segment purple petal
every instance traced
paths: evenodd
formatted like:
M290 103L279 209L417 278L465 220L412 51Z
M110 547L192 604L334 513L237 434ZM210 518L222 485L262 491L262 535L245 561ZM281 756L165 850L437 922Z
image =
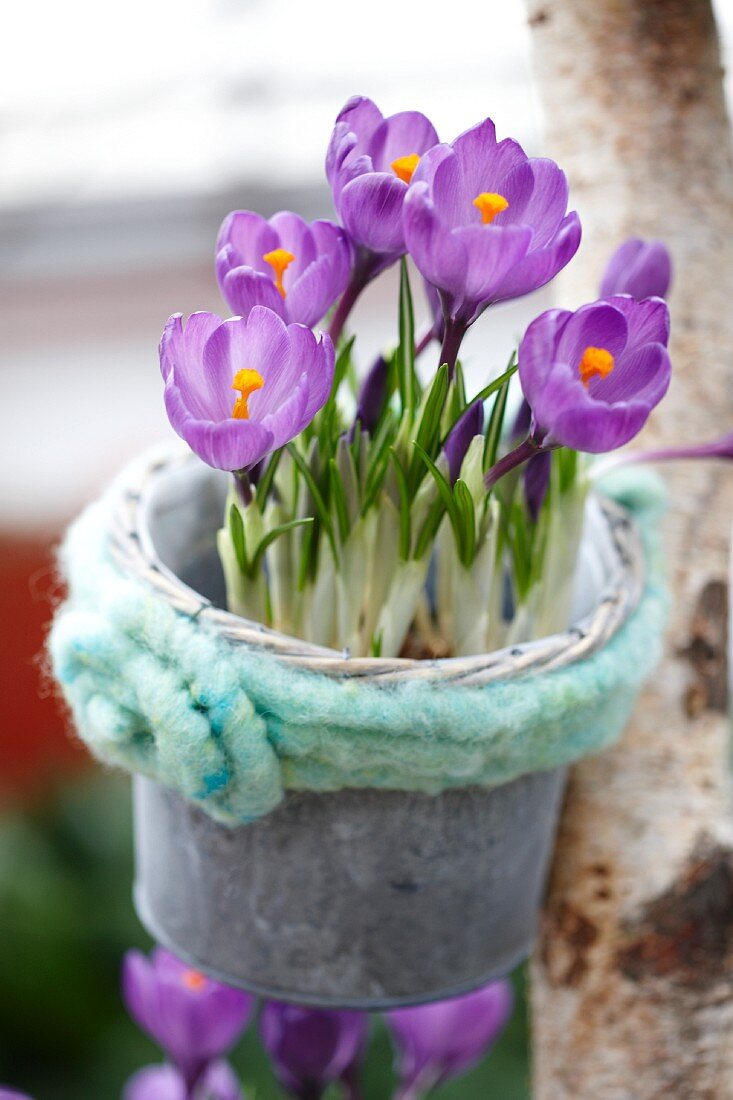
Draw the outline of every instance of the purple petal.
M615 296L609 299L609 304L623 313L627 320L629 345L648 343L659 343L666 346L669 340L670 326L669 310L665 302L659 298L651 298L638 302L627 296Z
M454 485L460 474L461 467L469 446L474 437L481 434L483 427L484 415L483 402L477 401L468 407L451 430L444 445L444 451L448 461L450 484Z
M364 1013L311 1009L269 1001L263 1008L260 1021L261 1038L278 1077L285 1086L299 1098L316 1094L344 1076L362 1056L368 1023Z
M271 270L262 258L264 254L278 247L279 242L277 233L265 219L255 212L244 210L237 210L230 213L224 220L217 236L216 249L217 254L229 244L235 257L233 266L247 265L266 274Z
M454 295L462 293L468 262L466 250L462 243L442 222L429 195L428 185L422 181L409 187L403 210L403 221L406 244L415 263L424 278L434 285Z
M407 1087L425 1079L429 1087L464 1073L482 1059L499 1036L511 1014L513 1002L511 986L507 981L498 981L467 995L450 1000L391 1011L386 1016L398 1053L398 1069L402 1083Z
M553 400L555 407L551 423L543 421L554 443L589 453L604 453L622 446L635 436L641 429L649 416L650 408L648 402L635 400L614 404L594 399L577 380L566 366L553 372Z
M284 318L285 313L285 304L275 285L272 274L267 275L246 266L235 267L227 270L222 278L220 272L223 268L218 259L226 254L224 249L217 256L217 274L222 295L232 311L239 316L246 319L253 308L258 305L265 306Z
M526 154L516 140L506 139L497 143L494 123L488 118L461 134L452 144L460 165L461 175L461 195L469 205L480 192L500 192L500 184L513 168L527 160Z
M531 409L535 410L539 407L545 391L551 381L550 371L556 356L556 349L560 335L572 316L571 311L561 310L549 310L537 317L528 327L520 344L519 351L519 376L523 393Z
M637 238L632 238L623 242L613 254L606 268L601 284L601 297L605 298L619 294L629 294L638 300L650 297L665 297L669 289L672 275L671 257L663 241L654 241L646 242Z
M317 336L303 325L291 325L288 330L291 346L291 355L293 361L307 377L309 393L305 410L306 424L310 422L318 411L323 407L331 391L334 375L335 357L333 343L327 334L321 333Z
M394 174L378 173L368 173L353 180L346 185L341 193L339 210L343 223L354 241L376 253L399 255L405 251L405 246L402 227L402 207L407 188L406 184Z
M386 399L389 368L387 361L383 356L379 356L371 367L363 381L359 392L355 417L365 431L373 433L377 427Z
M648 403L650 409L656 406L668 391L671 375L671 362L666 348L660 344L645 344L631 349L619 357L612 372L604 379L592 378L589 387L589 392L593 398L611 403L632 400L638 400Z
M576 253L581 240L581 227L577 213L571 212L565 218L556 236L547 247L529 251L526 255L506 277L498 289L496 301L518 298L534 291L547 284L566 266Z
M529 163L533 178L532 193L522 211L522 222L533 227L532 251L550 244L558 231L566 213L568 200L568 184L564 173L553 161L543 158L533 158ZM512 206L504 213L509 214Z
M572 315L564 329L557 345L556 354L557 359L577 368L586 349L590 346L607 350L616 359L626 347L628 335L628 327L624 314L613 306L602 301L582 307Z
M260 423L263 429L267 429L272 434L268 450L276 450L297 436L310 421L307 412L309 400L309 383L307 374L302 373L290 390L287 396L270 412L261 418Z
M404 111L382 120L370 139L366 150L371 159L376 171L387 172L392 171L391 163L401 157L412 154L421 155L438 143L438 136L431 122L422 113L415 111Z
M285 315L290 322L300 323L309 327L321 320L345 288L345 282L341 281L337 282L334 276L334 266L330 256L323 255L306 269L288 291L284 304Z
M354 150L357 154L365 151L372 136L383 120L383 116L372 100L363 96L353 96L347 102L339 113L336 120L336 126L342 125L348 128L348 132L353 133L358 140Z
M0 1086L0 1100L32 1100L32 1098L26 1094L10 1088Z
M165 407L170 421L175 431L203 461L215 468L232 471L252 466L272 450L272 433L256 421L230 419L219 421L204 420L192 417L170 377L164 392Z
M185 1080L177 1070L171 1065L158 1065L144 1067L133 1075L126 1084L123 1093L122 1100L187 1100L188 1092Z
M261 306L255 306L246 318L230 318L211 336L204 349L203 364L212 388L216 387L222 398L218 420L231 416L233 402L232 381L239 370L250 369L258 371L264 379L263 387L252 394L249 400L250 421L260 420L279 405L290 392L301 374L297 364L292 362L290 342L286 325L277 314Z
M459 240L466 252L467 264L464 275L463 295L467 301L482 302L493 299L504 278L525 256L532 239L532 230L527 226L518 226L468 225L451 231L453 238Z
M161 339L159 349L161 372L165 380L176 363L182 364L184 370L196 370L196 364L200 363L204 345L211 334L223 322L218 315L202 311L191 314L184 327L181 314L174 314L166 324Z

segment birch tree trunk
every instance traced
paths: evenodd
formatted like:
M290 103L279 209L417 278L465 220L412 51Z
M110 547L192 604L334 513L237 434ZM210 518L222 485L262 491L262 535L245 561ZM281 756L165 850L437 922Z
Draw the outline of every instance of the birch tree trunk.
M674 598L666 657L619 747L573 769L538 950L533 965L534 1080L536 1100L726 1100L733 1097L733 850L729 823L726 714L727 552L733 506L733 475L728 466L692 464L665 469L673 503L664 534ZM612 248L630 234L666 239L674 255L672 389L645 435L645 444L701 441L733 427L733 155L724 102L718 46L710 0L528 0L550 150L570 176L572 196L584 223L584 241L561 289L560 304L574 306L597 297L598 280Z

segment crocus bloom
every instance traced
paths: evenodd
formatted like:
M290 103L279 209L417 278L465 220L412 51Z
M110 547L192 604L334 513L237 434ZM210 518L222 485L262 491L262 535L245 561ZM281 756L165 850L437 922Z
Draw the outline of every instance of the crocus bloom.
M297 436L325 403L332 384L334 368L333 344L327 334L314 335L308 328L297 324L287 326L280 316L268 308L254 305L248 317L223 320L213 313L193 313L184 327L181 315L171 317L163 333L160 348L161 371L165 380L165 406L173 428L201 459L213 467L231 471L244 470Z
M581 307L578 311L551 310L540 315L528 328L519 347L519 375L522 388L533 414L532 439L544 447L562 445L584 452L601 453L621 447L637 434L668 388L671 368L668 352L669 316L665 302L656 298L638 302L624 295Z
M223 1055L236 1041L245 1029L253 1010L253 998L246 993L210 979L184 963L164 949L156 948L148 958L137 950L128 952L123 962L122 983L123 996L128 1010L136 1023L160 1045L191 1087L197 1082L210 1063Z
M172 1065L147 1066L136 1073L127 1083L124 1090L122 1100L245 1100L236 1077L226 1061L219 1061L211 1064L202 1074L198 1083L191 1092L179 1071Z
M262 1041L281 1083L300 1100L317 1100L329 1085L349 1075L362 1055L368 1026L366 1014L356 1012L313 1009L270 1001L263 1007L260 1024Z
M512 989L508 982L501 980L466 995L444 1001L390 1011L386 1017L397 1051L397 1069L402 1087L398 1096L404 1100L421 1097L442 1082L465 1073L482 1059L497 1039L511 1015L513 1003Z
M437 133L428 119L419 112L407 111L384 118L375 104L367 97L355 96L348 101L337 117L327 153L326 170L338 214L354 242L368 253L382 257L384 267L406 251L402 223L402 205L413 173L423 154L438 142Z
M245 318L256 304L267 306L289 323L298 322L310 327L322 319L346 287L351 269L351 245L344 230L330 221L318 220L309 224L296 214L284 210L268 220L253 212L240 210L229 214L222 224L217 240L216 272L222 293L232 311Z
M664 243L658 240L646 241L636 238L630 238L622 243L613 254L607 266L601 283L600 294L603 299L620 294L628 294L639 300L649 297L666 297L670 285L672 273L671 257Z
M450 484L454 485L460 474L461 467L469 446L474 437L482 432L484 417L483 402L477 401L468 407L458 420L451 430L445 442L444 450L448 463Z
M565 175L552 160L527 157L519 144L509 138L497 143L494 123L488 118L450 143L437 145L422 158L415 171L402 213L406 245L422 275L440 290L446 317L465 328L489 303L522 296L544 285L562 269L574 255L580 240L580 223L576 213L567 214L568 187Z

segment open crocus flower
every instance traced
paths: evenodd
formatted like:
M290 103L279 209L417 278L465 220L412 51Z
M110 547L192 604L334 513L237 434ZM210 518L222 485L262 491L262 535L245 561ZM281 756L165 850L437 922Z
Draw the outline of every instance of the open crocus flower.
M236 1077L228 1063L224 1061L218 1061L211 1064L203 1073L193 1092L189 1089L183 1076L171 1065L148 1066L138 1071L127 1083L124 1090L122 1100L245 1100Z
M314 335L308 328L297 324L287 325L278 314L267 308L256 304L246 318L238 317L223 321L215 313L193 313L184 327L181 315L174 315L167 323L160 345L161 370L165 381L165 405L172 426L202 460L213 467L230 471L245 470L298 435L310 422L329 396L334 370L333 342L324 334Z
M397 1051L397 1068L401 1083L398 1100L418 1100L442 1082L465 1073L482 1059L500 1035L511 1015L513 1003L512 989L508 981L496 981L469 994L448 1000L390 1011L386 1017Z
M328 221L320 219L309 224L296 214L284 210L268 220L253 212L241 210L230 213L222 224L217 241L216 271L222 294L233 312L244 317L258 304L267 306L289 323L298 322L310 327L322 319L346 287L351 269L351 246L344 229Z
M622 243L613 254L607 266L601 283L600 292L602 298L607 298L613 295L628 294L639 300L649 297L665 297L669 289L672 275L672 267L670 254L663 242L658 240L647 241L637 238L630 238Z
M402 223L402 205L413 173L422 155L439 141L434 127L424 115L415 111L406 111L384 118L375 104L367 97L355 96L348 101L337 117L327 153L326 170L336 208L342 221L354 242L369 253L381 257L382 268L406 251Z
M509 138L497 143L494 123L488 119L458 137L452 144L438 144L419 161L403 208L403 223L407 247L422 275L440 290L446 317L462 332L488 304L525 295L550 281L572 259L580 240L580 225L577 213L567 213L568 188L565 175L551 159L528 158L518 143Z
M532 437L542 448L561 445L585 452L602 453L621 447L637 434L668 389L671 367L668 353L669 315L665 302L652 298L639 302L623 295L581 307L578 311L551 310L540 315L528 328L519 348L519 378L533 415Z
M368 1023L366 1015L358 1012L312 1009L269 1000L261 1011L260 1030L263 1044L272 1061L277 1076L284 1086L299 1100L317 1100L331 1083L348 1078L361 1058L366 1038Z
M138 951L128 951L123 963L122 982L123 996L128 1010L137 1024L159 1043L182 1076L188 1088L193 1088L212 1062L226 1053L244 1031L252 1012L254 1002L250 995L206 977L161 948L156 948L149 958Z

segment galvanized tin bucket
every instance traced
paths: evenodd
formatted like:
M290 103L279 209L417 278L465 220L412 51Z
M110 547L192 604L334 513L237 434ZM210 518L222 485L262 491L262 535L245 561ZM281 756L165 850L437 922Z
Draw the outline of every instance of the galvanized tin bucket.
M329 793L290 792L275 810L253 823L232 828L219 824L179 794L140 776L134 779L137 870L134 899L141 921L157 940L205 972L260 994L308 1004L377 1009L447 997L504 974L531 951L564 782L564 769L530 774L493 789L471 786L433 796L414 792L352 789ZM194 614L233 641L257 645L286 661L330 676L371 675L388 690L390 682L416 676L478 684L532 670L569 664L604 645L637 605L642 585L644 560L634 530L613 505L590 503L570 630L499 654L432 662L350 658L267 630L223 611L223 584L213 543L221 518L227 479L187 458L153 463L125 494L113 521L112 542L119 564L146 579L176 607Z

